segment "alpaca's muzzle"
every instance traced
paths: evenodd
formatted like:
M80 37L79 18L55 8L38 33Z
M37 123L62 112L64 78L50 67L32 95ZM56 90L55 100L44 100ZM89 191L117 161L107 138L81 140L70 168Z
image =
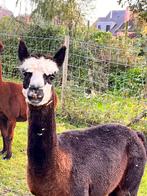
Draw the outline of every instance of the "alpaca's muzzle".
M27 95L29 100L32 104L35 103L36 104L41 102L44 96L43 89L36 87L33 86L29 88Z

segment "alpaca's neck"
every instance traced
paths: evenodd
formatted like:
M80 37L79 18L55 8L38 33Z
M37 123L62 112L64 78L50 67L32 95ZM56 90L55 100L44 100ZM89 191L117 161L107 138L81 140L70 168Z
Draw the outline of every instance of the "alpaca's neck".
M52 163L54 156L57 144L56 127L55 120L54 105L52 102L49 106L35 107L29 106L29 116L28 145L28 160L30 164L33 164L33 168L36 168L37 171L47 168L45 167L51 163Z

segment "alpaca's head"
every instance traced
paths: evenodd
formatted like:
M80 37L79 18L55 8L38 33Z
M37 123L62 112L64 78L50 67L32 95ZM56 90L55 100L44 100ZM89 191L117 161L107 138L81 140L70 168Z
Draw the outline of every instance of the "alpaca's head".
M20 65L20 69L24 77L23 82L23 93L28 103L35 106L40 106L48 103L52 100L53 94L52 80L54 79L55 74L59 71L59 67L63 65L65 54L66 48L65 46L61 47L54 57L49 57L42 55L30 55L24 42L21 40L19 44L18 53L19 58L22 64Z

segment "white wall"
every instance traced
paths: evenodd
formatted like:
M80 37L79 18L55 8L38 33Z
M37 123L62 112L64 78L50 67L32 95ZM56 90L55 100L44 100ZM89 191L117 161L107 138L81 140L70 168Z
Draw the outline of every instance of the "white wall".
M109 25L110 25L110 29L112 29L116 23L112 21L107 21L109 22L98 22L96 23L96 27L98 30L98 25L102 26L101 27L101 30L104 31L106 31L106 26Z

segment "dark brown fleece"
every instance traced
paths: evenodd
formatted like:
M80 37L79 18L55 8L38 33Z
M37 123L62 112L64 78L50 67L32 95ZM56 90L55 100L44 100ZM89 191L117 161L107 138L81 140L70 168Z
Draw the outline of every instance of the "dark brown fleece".
M56 131L55 114L54 104L53 101L50 105L37 107L29 106L29 118L28 141L28 184L31 192L37 196L114 196L125 196L129 195L133 196L137 196L139 185L143 174L146 161L146 152L142 141L138 136L138 134L124 126L115 124L102 125L80 131L71 131L63 133L57 137Z

